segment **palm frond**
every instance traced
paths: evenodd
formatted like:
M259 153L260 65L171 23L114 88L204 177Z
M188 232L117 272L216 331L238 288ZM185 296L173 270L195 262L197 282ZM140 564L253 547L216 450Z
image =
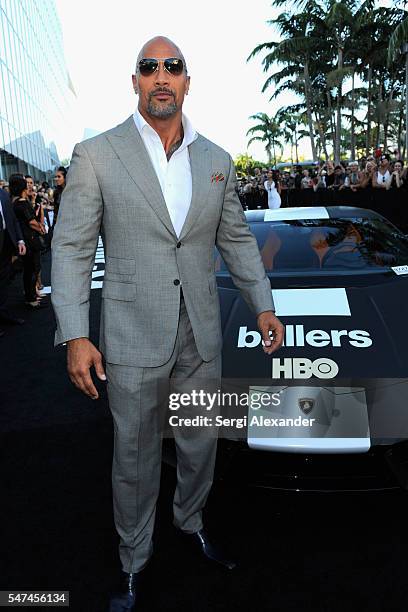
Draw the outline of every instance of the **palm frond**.
M389 66L396 58L398 54L401 50L402 46L408 43L408 13L403 21L401 21L392 34L389 43L388 47L387 60Z

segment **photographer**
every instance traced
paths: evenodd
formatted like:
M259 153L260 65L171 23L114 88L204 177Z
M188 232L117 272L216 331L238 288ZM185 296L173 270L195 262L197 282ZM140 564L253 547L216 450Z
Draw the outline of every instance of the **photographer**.
M328 178L326 166L324 164L319 170L317 174L316 181L313 187L315 192L316 191L322 189L327 189L328 185L327 184L327 178Z
M253 194L252 183L250 178L249 175L245 181L243 181L243 189L244 207L248 210L250 210L254 208L253 201Z

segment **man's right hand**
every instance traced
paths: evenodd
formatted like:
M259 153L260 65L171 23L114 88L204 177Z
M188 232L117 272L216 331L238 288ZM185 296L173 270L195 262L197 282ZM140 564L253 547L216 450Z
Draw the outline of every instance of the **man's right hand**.
M67 342L67 368L69 376L75 386L92 399L98 399L99 395L93 382L90 372L91 366L94 366L96 374L100 380L106 381L106 377L102 363L102 355L90 341L86 338L77 338Z

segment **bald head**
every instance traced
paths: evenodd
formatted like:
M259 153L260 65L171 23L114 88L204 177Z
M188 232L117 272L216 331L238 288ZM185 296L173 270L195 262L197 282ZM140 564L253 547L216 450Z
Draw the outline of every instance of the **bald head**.
M182 108L184 97L189 93L190 77L188 76L184 57L178 46L165 36L157 36L146 42L143 46L138 55L135 73L132 77L134 91L139 97L138 109L145 119L148 117L155 120L171 120L181 121ZM163 61L170 58L176 58L183 63L182 71L168 69ZM140 60L149 58L156 60L150 67L141 74L139 67Z
M142 58L147 57L155 57L149 51L150 48L155 48L159 45L165 45L174 49L174 56L182 59L185 69L186 74L188 73L187 69L187 65L183 54L179 47L172 41L168 38L164 36L156 36L145 43L139 52L136 63L135 73L137 74L139 62Z

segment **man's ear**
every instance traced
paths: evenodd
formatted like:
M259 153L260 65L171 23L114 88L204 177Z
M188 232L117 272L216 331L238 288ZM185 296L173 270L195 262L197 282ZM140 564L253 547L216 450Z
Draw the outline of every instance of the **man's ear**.
M185 95L188 95L190 84L190 76L187 76L186 81Z
M138 88L137 77L136 75L132 75L132 83L135 94L137 94L139 93Z

